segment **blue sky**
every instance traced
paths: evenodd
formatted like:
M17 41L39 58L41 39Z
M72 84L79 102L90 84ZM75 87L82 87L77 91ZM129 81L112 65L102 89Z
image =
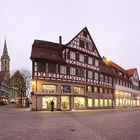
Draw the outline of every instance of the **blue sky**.
M11 70L19 69L24 68L31 70L31 63L30 59L31 47L33 43L34 39L47 40L47 41L58 42L59 35L62 35L62 43L66 43L70 41L76 34L86 26L88 29L92 37L101 56L105 56L108 57L116 63L126 69L132 68L136 67L140 75L140 7L140 0L0 0L0 54L2 54L4 43L5 35L6 37L8 50L11 60Z

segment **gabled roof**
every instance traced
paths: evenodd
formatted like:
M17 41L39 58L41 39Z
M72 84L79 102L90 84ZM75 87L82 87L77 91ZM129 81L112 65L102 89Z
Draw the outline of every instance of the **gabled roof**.
M99 57L101 58L101 57L94 42L87 28L88 27L86 27L82 29L71 41L66 44L67 45L68 45L74 40L75 40L76 37L80 34L82 33L80 32L86 31L89 36L92 43Z
M35 58L42 59L53 60L57 61L64 62L62 54L62 50L64 49L65 45L60 44L52 42L39 40L35 40L32 46L31 57L29 58L33 59Z
M0 71L0 85L4 79L5 75L6 77L6 72L4 71Z
M136 70L137 72L137 69L135 68L130 69L126 70L129 76L133 76Z

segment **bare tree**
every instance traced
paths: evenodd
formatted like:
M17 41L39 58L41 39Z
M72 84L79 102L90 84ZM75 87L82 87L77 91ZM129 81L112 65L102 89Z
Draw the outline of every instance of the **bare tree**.
M24 69L20 70L21 71L17 70L10 79L10 88L11 92L12 92L16 93L19 98L20 96L20 104L22 108L22 105L23 107L22 102L23 97L28 97L30 96L31 84L31 74L28 70Z
M21 73L26 83L26 96L29 97L30 97L31 91L31 78L32 76L30 71L26 69L21 69Z

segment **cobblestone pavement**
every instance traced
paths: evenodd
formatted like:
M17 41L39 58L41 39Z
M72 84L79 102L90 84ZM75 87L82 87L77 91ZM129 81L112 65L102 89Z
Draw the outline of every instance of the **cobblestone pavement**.
M37 112L33 111L29 111L29 109L16 109L12 104L7 106L0 106L0 140L140 140L140 108L133 109L105 110L82 111L71 111L73 112L68 111L52 112L39 111Z

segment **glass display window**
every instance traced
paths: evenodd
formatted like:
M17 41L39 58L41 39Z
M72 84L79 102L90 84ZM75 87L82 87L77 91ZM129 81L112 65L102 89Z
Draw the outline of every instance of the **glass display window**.
M56 93L56 85L42 85L42 92L45 93Z
M100 107L103 107L103 99L100 99Z
M94 105L95 107L99 107L99 99L94 99Z
M92 107L92 98L89 98L88 101L88 107Z
M105 107L108 106L107 99L104 99L104 105Z
M71 93L71 86L69 85L61 85L61 93Z
M88 92L92 92L92 86L88 86Z
M83 97L74 97L74 107L77 108L84 108L85 106L85 98Z
M51 102L53 99L54 105L54 109L57 109L57 98L53 96L49 96L45 97L42 97L42 109L52 110L51 109Z
M85 92L85 87L74 87L74 93L79 94L84 94Z
M70 101L69 96L61 96L61 109L64 110L69 110L70 106Z

